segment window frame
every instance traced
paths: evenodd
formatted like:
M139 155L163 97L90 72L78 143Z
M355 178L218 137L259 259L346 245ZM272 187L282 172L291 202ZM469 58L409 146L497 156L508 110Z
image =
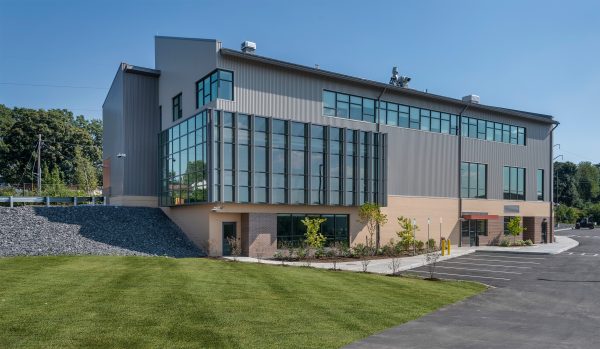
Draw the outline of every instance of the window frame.
M217 68L195 82L196 100L196 109L199 109L217 99L221 99L233 101L235 100L235 73L233 70L223 69ZM222 80L224 81L231 82L231 99L224 98L219 95L219 91L221 87L221 72L227 72L231 74L231 80ZM216 96L213 96L213 83L216 82L216 89L215 87ZM200 103L200 98L199 93L202 89L202 103ZM216 72L216 81L211 81L213 76ZM208 81L208 95L207 92L206 85L206 81ZM207 96L209 96L209 100L205 102ZM203 85L201 90L200 85Z
M174 122L181 119L183 115L182 108L182 92L180 92L172 98L172 121ZM175 111L175 106L176 106L175 102L177 99L177 107L178 107L177 112L177 116L176 118Z

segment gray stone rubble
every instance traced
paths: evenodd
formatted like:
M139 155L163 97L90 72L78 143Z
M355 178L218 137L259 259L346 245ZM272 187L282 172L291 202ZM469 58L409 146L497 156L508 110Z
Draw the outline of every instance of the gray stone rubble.
M194 257L204 255L160 209L101 206L56 207L28 207L12 208L0 207L0 256L65 255L147 255L178 257Z

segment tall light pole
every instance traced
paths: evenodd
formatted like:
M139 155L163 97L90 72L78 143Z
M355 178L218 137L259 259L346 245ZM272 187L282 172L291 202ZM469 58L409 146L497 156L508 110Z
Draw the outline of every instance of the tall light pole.
M440 238L439 239L439 245L441 249L442 237L442 227L443 219L444 218L440 217L440 225L439 234Z
M430 232L430 225L431 221L429 217L428 216L427 223L427 244L426 242L427 249L427 253L429 253L429 248Z
M416 255L416 219L413 218L412 224L413 226L413 256Z
M38 134L38 138L37 157L37 187L38 195L41 195L41 183L42 179L41 168L41 144L42 146L41 134Z

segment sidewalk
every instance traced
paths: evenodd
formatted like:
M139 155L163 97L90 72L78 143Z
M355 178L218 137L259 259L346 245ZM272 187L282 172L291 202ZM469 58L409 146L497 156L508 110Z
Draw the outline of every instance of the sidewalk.
M465 247L452 246L450 255L442 256L437 260L439 262L473 253L479 251L505 253L540 254L557 254L578 246L578 242L570 238L562 236L556 236L556 242L551 244L546 244L518 247L481 246ZM427 264L425 255L418 255L398 258L400 264L396 271L403 271L423 266ZM392 258L387 259L375 259L370 261L367 268L368 272L380 274L391 274L392 271L391 266ZM337 268L341 270L359 272L363 271L362 263L358 259L355 261L343 262L337 263ZM281 265L282 261L263 259L259 260L252 257L237 257L237 261L244 262L259 263L275 265ZM310 267L326 269L333 269L333 263L312 262ZM306 262L284 262L285 265L298 266L306 266ZM233 257L229 256L223 258L233 260Z

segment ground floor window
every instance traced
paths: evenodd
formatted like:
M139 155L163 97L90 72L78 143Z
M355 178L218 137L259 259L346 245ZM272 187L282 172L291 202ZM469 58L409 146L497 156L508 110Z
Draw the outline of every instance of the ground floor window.
M304 225L301 221L307 216L312 217L321 217L327 220L321 224L321 232L327 239L326 246L335 242L339 242L349 245L349 215L319 214L277 214L277 232L278 248L289 244L297 246L304 242L306 230Z

